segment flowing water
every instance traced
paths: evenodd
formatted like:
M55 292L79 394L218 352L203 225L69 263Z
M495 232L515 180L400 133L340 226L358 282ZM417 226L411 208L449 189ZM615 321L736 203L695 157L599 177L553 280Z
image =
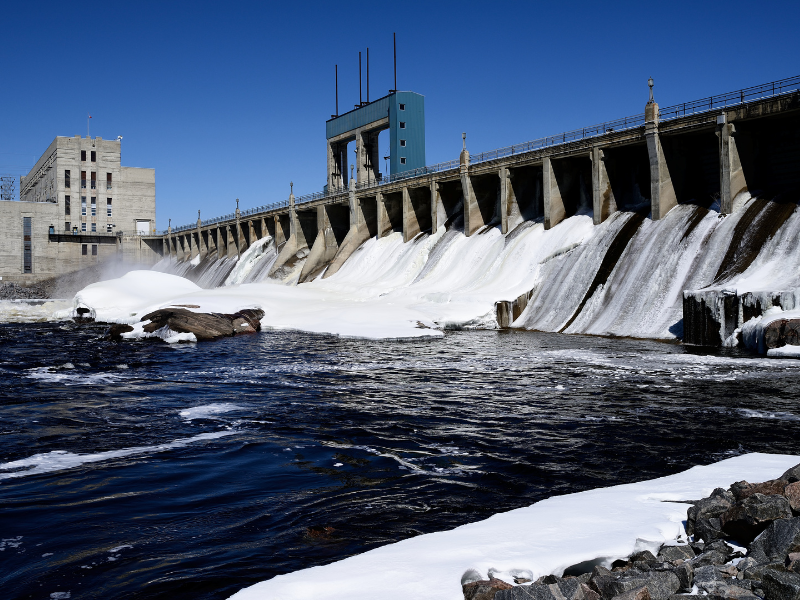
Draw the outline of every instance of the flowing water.
M0 563L2 598L210 598L225 598L241 588L279 574L340 559L394 541L471 522L557 494L656 477L745 452L800 453L800 410L795 402L800 362L763 359L732 349L703 354L673 343L514 331L449 331L442 337L408 341L368 340L272 331L199 345L170 346L157 341L115 343L103 340L104 326L54 322L0 325Z

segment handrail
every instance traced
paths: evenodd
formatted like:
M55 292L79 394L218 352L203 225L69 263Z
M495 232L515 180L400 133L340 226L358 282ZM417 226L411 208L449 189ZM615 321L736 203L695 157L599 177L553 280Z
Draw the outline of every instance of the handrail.
M754 101L800 91L800 75L780 80L659 109L659 121L665 121L689 115L705 113ZM470 163L474 164L538 150L548 147L641 127L645 124L645 114L635 115L522 143L484 152L470 156ZM356 184L356 190L373 188L408 179L459 168L461 160L455 159L409 170L371 181ZM295 199L295 205L348 193L348 188L344 186L304 195ZM247 216L289 206L288 199L240 212L240 216ZM225 216L203 221L202 226L235 219L235 212ZM196 223L172 229L172 234L197 228ZM168 235L168 230L163 230L162 235Z

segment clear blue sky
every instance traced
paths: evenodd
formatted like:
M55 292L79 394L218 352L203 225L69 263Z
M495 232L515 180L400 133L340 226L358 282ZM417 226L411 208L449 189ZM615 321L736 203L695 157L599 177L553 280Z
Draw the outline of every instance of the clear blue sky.
M320 190L325 182L325 121L334 111L334 63L339 65L340 113L358 101L358 51L370 48L371 100L383 96L392 85L392 32L398 32L398 89L417 91L426 97L427 163L458 158L462 130L467 132L469 150L478 152L641 112L647 99L647 76L655 78L656 100L663 106L800 74L797 40L800 6L797 0L757 4L750 2L417 2L398 0L391 2L215 2L55 3L11 2L4 4L1 49L4 79L0 96L0 174L25 174L55 136L86 135L86 113L93 114L91 134L109 138L123 135L122 164L156 169L158 228L193 222L200 208L205 219L232 211L238 196L244 209L287 198L291 179L298 195Z

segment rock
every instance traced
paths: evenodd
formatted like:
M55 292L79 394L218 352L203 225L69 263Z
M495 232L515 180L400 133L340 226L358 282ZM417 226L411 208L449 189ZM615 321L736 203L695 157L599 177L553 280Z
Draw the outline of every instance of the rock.
M787 572L782 572L775 569L768 569L764 574L762 583L765 596L763 600L800 600L800 574Z
M787 570L793 572L800 573L800 552L793 552L788 554L785 564Z
M776 319L767 324L764 330L764 346L768 349L782 347L786 345L800 345L800 319Z
M600 565L596 565L592 571L590 579L595 577L611 575L611 571L608 569Z
M689 545L679 545L675 546L663 546L659 551L657 558L658 561L663 562L672 562L676 560L686 560L696 557L695 553Z
M789 502L784 496L776 495L766 495L759 493L754 493L724 513L720 518L723 531L732 538L743 544L748 544L758 535L767 528L770 522L780 519L790 518L792 514Z
M700 566L694 570L694 585L698 587L699 589L710 593L722 585L725 585L725 580L713 565Z
M514 586L510 589L498 591L494 597L497 600L548 600L599 600L599 594L580 582L576 577L575 578L561 579L556 583L548 584L535 583L528 585ZM585 595L588 589L589 595Z
M151 333L166 326L173 331L180 333L193 333L199 342L232 336L241 333L252 333L260 331L260 320L265 313L259 309L245 309L233 314L203 313L193 312L184 308L168 308L154 311L142 317L141 321L151 321L142 328Z
M741 502L756 493L760 493L766 495L783 495L786 481L778 479L755 484L751 484L745 481L737 482L731 486L731 490L737 502Z
M796 513L800 513L800 480L786 485L784 491L784 495L789 502L791 509Z
M652 600L648 589L646 586L640 588L634 589L614 597L614 600Z
M770 524L749 546L748 557L752 558L759 564L765 564L773 562L783 563L789 553L800 550L800 517L777 520Z
M594 590L590 588L588 584L584 583L581 583L581 591L583 595L583 600L600 600L600 595Z
M779 479L783 480L789 483L800 481L800 463L785 472Z
M606 600L610 599L635 589L646 587L652 600L665 600L681 588L680 581L675 573L668 571L650 571L645 573L632 569L626 572L594 578L591 583L598 593Z
M697 535L695 525L698 520L706 520L718 517L733 506L735 499L732 493L721 488L716 488L709 497L695 502L694 505L687 510L687 522L686 529L687 535Z
M694 568L690 563L686 562L677 567L673 567L672 571L678 578L680 585L680 590L689 591L692 589L694 580Z
M754 567L758 565L758 563L753 557L747 556L736 565L739 570L739 575L737 575L740 579L743 577L743 573L746 569Z
M649 550L645 550L632 554L629 558L629 562L636 562L653 563L657 562L655 556Z
M722 524L720 518L698 518L694 524L694 533L695 537L709 542L725 538L725 533L722 528Z
M715 590L704 597L707 600L762 600L751 591L741 587L729 585L723 585L716 588Z
M125 333L133 331L133 327L129 325L123 324L112 324L107 332L107 338L111 340L118 341L122 341L122 333Z
M557 583L561 579L553 574L549 574L543 576L536 580L535 584L541 584L548 585Z
M480 580L462 585L462 589L464 600L495 600L497 592L515 587L499 579L491 579L489 580Z

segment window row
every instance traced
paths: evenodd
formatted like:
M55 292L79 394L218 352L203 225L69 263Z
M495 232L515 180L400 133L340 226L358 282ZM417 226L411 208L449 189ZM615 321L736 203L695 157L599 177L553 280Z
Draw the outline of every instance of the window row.
M77 234L79 231L77 224L73 226L70 221L65 221L64 232L69 233ZM88 232L97 233L97 223L90 223ZM110 223L106 225L106 233L113 233L114 225ZM87 233L87 223L83 222L80 226L80 232Z
M87 151L83 150L81 150L81 162L85 162L87 158ZM92 150L94 151L90 151L90 156L91 162L96 162L96 151Z
M64 188L71 189L71 170L65 170L64 175ZM97 172L91 172L89 182L92 190L97 188ZM87 187L87 171L81 171L81 188L84 189ZM106 173L106 189L112 189L112 173Z
M93 256L97 256L98 252L98 247L96 244L92 244L91 247L91 255ZM82 255L87 257L88 253L88 244L82 244Z
M67 194L65 197L65 216L71 215L71 197ZM81 216L87 216L87 196L81 196ZM97 216L97 203L95 197L91 197L91 201L89 206L91 211L91 216ZM112 198L107 198L106 203L106 211L107 217L112 217Z

